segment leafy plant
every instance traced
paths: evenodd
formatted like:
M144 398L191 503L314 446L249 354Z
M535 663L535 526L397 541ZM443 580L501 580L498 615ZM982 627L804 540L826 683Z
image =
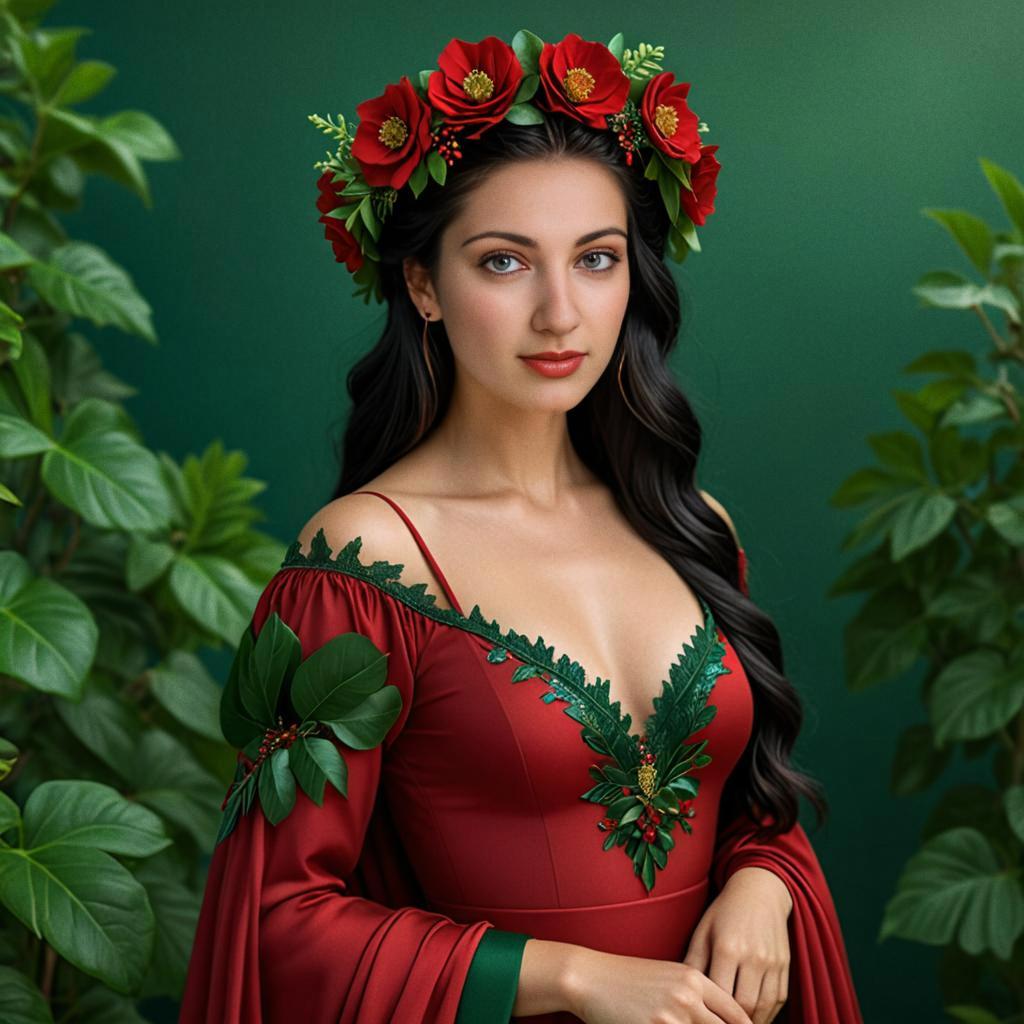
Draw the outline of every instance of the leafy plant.
M83 28L39 28L48 0L0 1L0 430L0 1019L23 1022L132 1020L141 997L178 997L182 987L203 887L203 859L215 842L222 800L237 758L218 727L220 690L196 652L238 643L261 589L280 563L285 547L252 525L263 516L252 502L266 485L244 475L247 458L216 443L181 463L148 449L120 400L136 392L104 368L86 330L111 325L155 345L150 308L126 270L98 246L66 235L57 214L80 207L87 175L98 174L122 184L151 206L143 161L177 159L176 144L157 121L137 109L96 117L72 109L102 92L114 67L74 56Z
M981 281L947 270L925 274L913 289L925 306L974 312L985 331L984 363L969 349L930 351L913 360L904 371L933 378L918 389L893 392L910 427L868 437L879 464L853 472L831 497L837 507L868 506L844 542L845 550L872 544L830 588L831 596L864 591L868 597L846 632L847 683L856 692L920 666L924 719L905 728L892 764L891 789L899 797L932 792L934 807L924 829L922 848L909 859L886 908L880 934L945 947L940 983L951 1018L983 1024L1024 1020L1024 613L1024 427L1021 422L1022 307L1024 303L1024 188L1011 172L983 158L980 166L1011 221L1008 229L998 230L965 210L924 209L957 242ZM989 784L963 784L933 791L958 749L990 774Z

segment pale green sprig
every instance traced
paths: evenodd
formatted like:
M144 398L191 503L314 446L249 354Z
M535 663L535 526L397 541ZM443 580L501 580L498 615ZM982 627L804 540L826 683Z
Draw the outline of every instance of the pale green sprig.
M330 114L326 119L317 114L312 114L308 115L308 119L318 128L326 134L335 136L339 142L350 141L352 137L349 132L348 128L344 115L340 114L337 115L339 122L336 124L330 119Z
M627 48L623 51L621 65L624 72L629 78L636 80L645 80L664 70L661 63L665 57L664 46L654 46L641 42L635 50Z

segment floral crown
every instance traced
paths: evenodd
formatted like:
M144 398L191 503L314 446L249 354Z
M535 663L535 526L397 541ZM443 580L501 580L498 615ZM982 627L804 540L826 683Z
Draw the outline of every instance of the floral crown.
M548 114L563 115L615 133L629 167L636 157L645 177L656 182L669 219L668 251L681 264L690 250L701 250L695 229L713 212L718 170L717 145L702 145L700 134L710 129L687 106L688 83L673 83L673 72L662 70L663 47L640 44L636 50L624 49L621 32L606 45L569 33L558 44L546 43L530 31L519 30L510 45L492 35L475 44L452 38L437 59L438 68L420 71L415 85L407 76L356 107L359 120L353 137L341 113L336 123L312 113L308 120L338 142L336 151L313 165L319 170L317 207L337 262L344 262L358 286L354 294L382 302L376 241L401 189L408 188L417 198L431 179L443 187L449 169L463 156L460 140L475 140L502 119L519 125L542 124Z

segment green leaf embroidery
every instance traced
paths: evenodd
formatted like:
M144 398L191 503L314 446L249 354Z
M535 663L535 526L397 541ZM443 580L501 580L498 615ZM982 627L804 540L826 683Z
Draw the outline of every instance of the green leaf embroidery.
M699 780L689 773L712 762L703 751L708 741L687 745L686 740L713 720L717 708L707 703L717 676L731 671L722 664L725 652L711 609L698 594L705 621L683 645L646 722L647 733L631 734L631 719L610 696L610 681L598 677L591 683L583 666L564 653L556 658L554 648L512 629L504 630L495 619L487 620L476 603L468 616L453 608L439 608L426 583L406 584L400 580L403 564L380 560L365 565L359 558L361 536L349 540L335 556L321 528L312 539L308 554L303 554L299 539L292 542L280 567L332 570L365 581L431 619L482 637L492 643L486 659L491 663L504 663L510 654L520 662L510 675L513 683L540 677L550 688L539 696L546 703L565 701L564 713L582 725L583 742L612 761L591 767L590 774L599 783L580 797L605 806L608 814L597 826L608 833L603 847L624 846L648 892L653 888L656 874L667 862L667 852L676 845L672 833L677 819L686 833L693 832L689 820L696 813L691 805L699 790Z
M272 612L254 639L251 622L240 640L220 703L221 728L228 742L242 750L250 764L238 763L231 789L223 805L224 812L216 842L220 842L235 829L239 815L248 813L256 794L266 818L276 827L291 811L296 800L296 780L309 797L321 806L326 780L347 797L347 766L333 740L324 737L332 735L354 749L369 749L380 744L400 714L402 703L399 688L387 684L387 656L370 639L356 631L337 635L303 660L299 639L276 612Z

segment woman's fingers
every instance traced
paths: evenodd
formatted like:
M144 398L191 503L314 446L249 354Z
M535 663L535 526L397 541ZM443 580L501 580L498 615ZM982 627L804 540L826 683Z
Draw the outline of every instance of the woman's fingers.
M752 1020L740 1004L726 991L708 979L708 983L705 987L703 993L705 1006L712 1012L706 1024L717 1024L720 1020L724 1024L753 1024Z

